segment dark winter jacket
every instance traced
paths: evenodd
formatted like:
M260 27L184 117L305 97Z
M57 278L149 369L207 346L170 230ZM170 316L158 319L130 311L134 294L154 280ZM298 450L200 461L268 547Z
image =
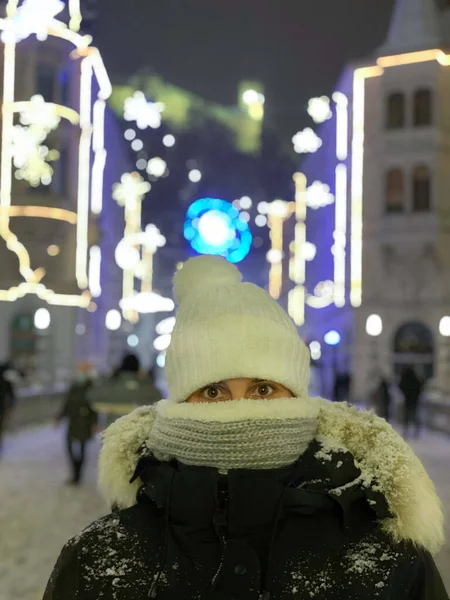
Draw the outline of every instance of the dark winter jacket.
M73 384L68 393L61 411L58 416L58 420L66 419L68 423L68 438L84 442L88 440L92 437L94 427L97 422L97 414L91 406L88 399L88 393L91 386L90 382L78 383Z
M186 466L178 462L162 463L147 453L144 442L152 419L150 411L140 410L116 423L104 445L110 455L103 458L101 467L110 469L104 480L115 503L130 504L130 489L138 489L137 502L96 522L63 548L43 600L144 600L151 597L161 600L348 600L449 600L430 553L436 551L442 542L441 514L433 486L409 448L379 419L370 415L357 416L351 409L336 405L323 408L317 437L293 466L274 470L234 470L223 476L212 468ZM378 480L372 480L378 464Z

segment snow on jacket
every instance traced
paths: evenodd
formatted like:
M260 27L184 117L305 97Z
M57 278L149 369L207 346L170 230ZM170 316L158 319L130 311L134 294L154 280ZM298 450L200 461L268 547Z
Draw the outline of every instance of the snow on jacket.
M443 543L442 513L432 482L407 444L381 418L340 404L321 403L317 435L303 455L290 467L266 471L236 470L222 476L213 468L186 466L176 461L160 462L146 450L145 442L154 419L155 408L142 408L116 422L105 434L100 464L100 481L111 502L121 508L88 527L64 547L45 592L44 600L227 600L449 600L432 558Z

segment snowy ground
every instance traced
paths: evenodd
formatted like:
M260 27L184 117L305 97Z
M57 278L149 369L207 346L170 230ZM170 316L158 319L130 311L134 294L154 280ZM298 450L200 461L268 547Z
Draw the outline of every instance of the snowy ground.
M45 585L60 550L64 543L93 520L107 512L107 508L97 493L95 487L95 461L98 448L96 442L91 446L86 481L83 487L76 489L63 485L67 476L63 442L63 432L49 427L42 427L23 431L7 438L4 457L0 463L0 600L41 600ZM428 435L413 444L435 482L441 495L449 526L450 522L450 473L448 466L450 451L450 438ZM447 528L447 546L438 558L438 564L447 586L450 591L450 528Z

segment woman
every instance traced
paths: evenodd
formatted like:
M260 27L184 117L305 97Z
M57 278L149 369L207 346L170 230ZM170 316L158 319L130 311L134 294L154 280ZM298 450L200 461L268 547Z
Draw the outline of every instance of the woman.
M309 354L288 316L263 290L242 281L237 269L218 257L201 257L188 261L175 277L175 292L180 304L166 363L170 399L154 407L142 408L114 423L106 433L100 459L100 483L110 502L122 508L91 525L63 549L47 588L44 600L143 600L149 598L164 600L353 600L443 600L448 598L431 556L440 549L443 539L442 515L434 487L417 458L389 425L374 415L307 396Z

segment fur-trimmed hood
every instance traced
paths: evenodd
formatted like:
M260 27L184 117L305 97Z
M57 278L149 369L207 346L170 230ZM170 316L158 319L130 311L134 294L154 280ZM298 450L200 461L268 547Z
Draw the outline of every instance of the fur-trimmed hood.
M363 485L370 486L383 494L393 517L381 521L381 527L396 541L408 540L434 554L438 552L444 542L442 510L434 486L421 463L409 446L385 421L370 412L357 410L345 403L331 403L321 399L307 400L309 415L313 402L317 407L317 431L316 438L328 452L350 451L361 474ZM177 418L182 418L183 405L176 405L164 400L155 406L140 408L113 423L104 434L99 463L99 486L110 503L126 508L135 504L137 491L141 484L140 480L130 483L142 452L143 445L148 440L157 413L161 411L167 417L174 413ZM296 418L306 410L302 407L303 399L283 399L280 419ZM248 405L244 402L241 409L244 416L248 413ZM252 418L269 418L261 414Z

